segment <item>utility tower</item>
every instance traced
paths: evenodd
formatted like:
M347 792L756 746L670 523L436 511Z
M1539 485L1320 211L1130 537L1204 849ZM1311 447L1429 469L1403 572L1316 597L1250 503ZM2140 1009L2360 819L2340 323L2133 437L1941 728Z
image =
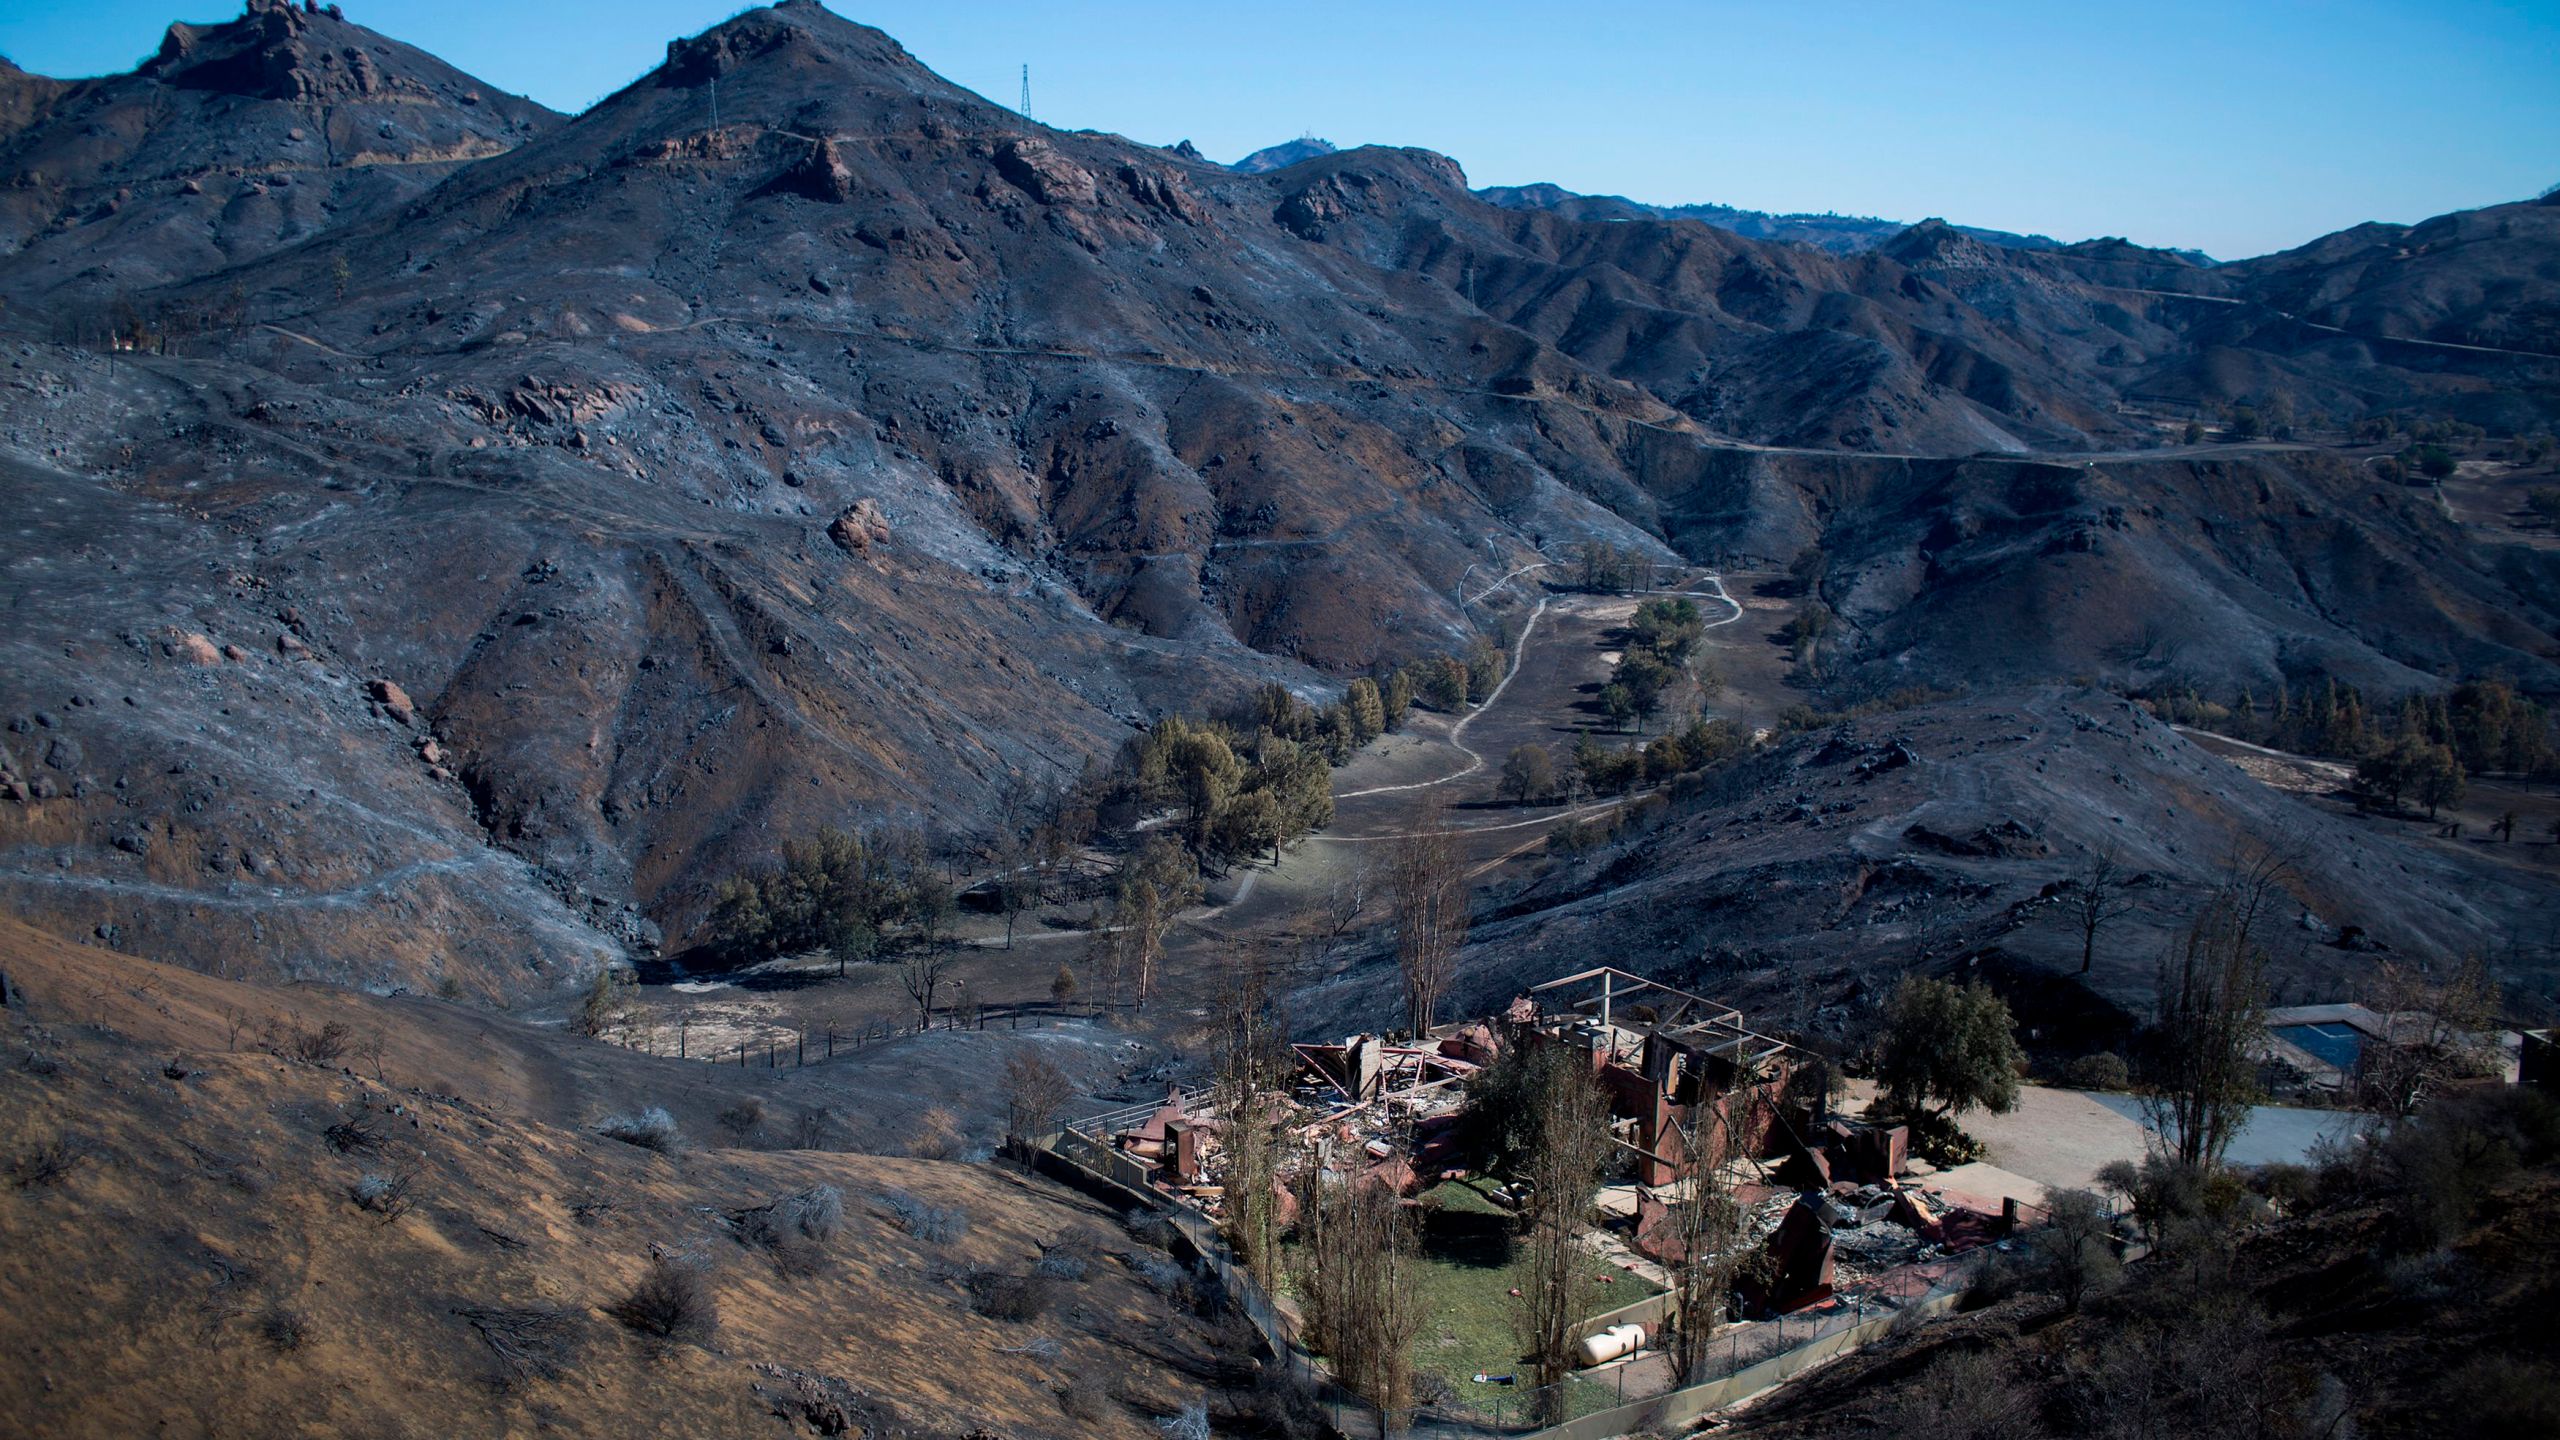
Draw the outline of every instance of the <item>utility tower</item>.
M1028 122L1031 116L1030 105L1030 86L1028 66L1026 62L1021 69L1021 84L1018 114Z

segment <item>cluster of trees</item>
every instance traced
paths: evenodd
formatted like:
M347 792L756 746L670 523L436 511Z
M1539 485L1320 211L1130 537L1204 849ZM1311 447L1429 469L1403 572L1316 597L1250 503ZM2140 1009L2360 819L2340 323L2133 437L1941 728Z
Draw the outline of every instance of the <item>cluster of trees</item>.
M874 958L892 927L903 927L919 942L930 944L953 912L953 891L939 868L932 864L921 832L907 831L868 835L830 828L783 845L779 866L730 878L717 891L708 927L713 949L734 960L824 949L842 963Z
M1618 725L1649 723L1691 671L1690 660L1706 625L1695 604L1686 598L1659 598L1645 601L1621 633L1622 651L1609 682L1602 688L1598 700L1603 713ZM1707 664L1695 675L1703 701L1721 688L1721 677Z
M1637 549L1617 547L1591 539L1577 546L1568 574L1574 588L1591 593L1618 593L1653 581L1653 563L1647 553Z
M1391 670L1382 679L1363 677L1350 682L1339 702L1323 707L1309 705L1278 684L1262 686L1234 717L1229 729L1245 733L1266 732L1279 739L1314 748L1333 764L1345 763L1360 746L1402 726L1414 702L1418 676L1440 662L1427 660Z
M1755 746L1751 736L1732 720L1696 719L1683 729L1659 736L1644 745L1606 746L1587 733L1577 737L1574 749L1562 763L1544 746L1529 744L1516 747L1507 757L1499 779L1498 793L1518 804L1533 805L1630 794L1641 785L1662 783L1748 755Z
M1437 711L1452 714L1488 699L1503 680L1507 670L1506 652L1485 638L1474 639L1464 656L1446 656L1412 662L1390 675L1390 684L1402 678L1417 702Z
M2450 746L2425 739L2421 734L2403 732L2388 742L2377 745L2356 762L2355 785L2360 807L2378 801L2389 813L2400 810L2404 795L2413 797L2425 806L2432 820L2440 807L2458 804L2466 790L2466 775Z
M1267 726L1258 726L1249 739L1224 724L1166 717L1134 741L1122 770L1139 800L1149 809L1174 808L1181 842L1197 864L1213 864L1269 852L1276 860L1280 847L1331 821L1333 810L1328 752L1315 743L1293 740ZM1365 679L1353 683L1354 702L1337 707L1353 716L1349 723L1362 744L1387 728L1378 686ZM1308 708L1274 686L1275 698L1303 711Z
M123 291L103 301L77 303L56 308L52 338L65 345L168 354L194 338L210 335L234 335L247 329L248 299L244 288L236 282L223 293L196 298L142 301Z
M2467 775L2492 772L2546 779L2560 769L2549 711L2498 679L2470 678L2443 692L2412 692L2393 704L2371 703L2356 687L2325 676L2299 690L2284 684L2267 703L2245 689L2227 706L2207 699L2190 686L2155 690L2144 698L2164 718L2277 748L2356 762L2360 796L2395 809L2412 798L2430 810L2459 802Z

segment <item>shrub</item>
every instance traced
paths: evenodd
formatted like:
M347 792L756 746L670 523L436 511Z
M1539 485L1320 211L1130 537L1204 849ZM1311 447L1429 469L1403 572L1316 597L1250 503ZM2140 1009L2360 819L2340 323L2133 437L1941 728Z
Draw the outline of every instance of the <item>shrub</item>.
M1166 1218L1154 1212L1140 1209L1133 1209L1124 1214L1123 1225L1130 1237L1140 1243L1160 1249L1170 1248L1175 1236L1174 1228Z
M343 1057L354 1038L352 1030L341 1022L329 1021L314 1029L306 1028L297 1022L291 1026L283 1041L282 1052L285 1057L301 1063L320 1065L333 1064Z
M1041 1273L1061 1280L1079 1281L1085 1278L1095 1253L1092 1241L1080 1235L1060 1236L1045 1247L1036 1268Z
M676 1123L665 1109L657 1107L649 1107L632 1113L608 1117L597 1126L598 1132L608 1138L663 1154L671 1153L677 1148L678 1134Z
M1982 1159L1987 1148L1968 1134L1949 1116L1933 1112L1922 1112L1906 1118L1912 1153L1943 1169Z
M1186 1404L1180 1411L1157 1420L1157 1428L1167 1440L1210 1440L1211 1434L1205 1402L1196 1400Z
M366 1174L350 1187L350 1197L361 1209L381 1215L386 1223L397 1219L411 1208L411 1177L405 1172L394 1175Z
M2447 1248L2393 1259L2385 1265L2385 1280L2391 1291L2402 1301L2421 1306L2447 1303L2470 1288L2465 1263L2459 1255Z
M1189 1282L1189 1274L1181 1265L1167 1257L1154 1255L1142 1255L1131 1258L1130 1267L1141 1281L1160 1294L1170 1297L1178 1295Z
M2254 1189L2287 1215L2299 1215L2313 1208L2319 1200L2321 1185L2320 1177L2307 1166L2288 1163L2269 1163L2257 1167L2251 1178Z
M947 1109L937 1106L929 1109L921 1116L907 1153L914 1158L941 1160L957 1160L965 1157L970 1144L956 1116Z
M761 1129L765 1116L765 1110L761 1100L750 1097L721 1110L717 1118L719 1124L731 1137L734 1144L741 1147L749 1145Z
M2077 1313L2085 1296L2092 1290L2112 1283L2120 1273L2121 1266L2112 1244L2113 1223L2099 1194L2087 1189L2055 1189L2045 1197L2046 1222L2029 1232L2025 1248L2041 1283L2063 1299L2067 1311Z
M880 1202L884 1210L912 1237L927 1244L942 1245L955 1241L968 1229L968 1215L958 1207L939 1207L928 1204L901 1190L891 1190L881 1193Z
M1061 1412L1080 1424L1090 1426L1099 1424L1108 1417L1109 1409L1099 1388L1072 1378L1056 1381L1055 1390Z
M657 1256L636 1286L608 1309L611 1315L630 1329L655 1339L699 1343L707 1341L717 1330L716 1306L708 1282L698 1269Z
M292 1352L302 1347L309 1337L310 1323L306 1314L298 1309L277 1305L266 1310L259 1322L259 1332L278 1352Z
M1028 1322L1045 1313L1053 1293L1055 1281L1050 1277L1035 1270L1027 1274L1014 1274L992 1271L978 1271L969 1278L968 1285L972 1298L972 1308L981 1315L1014 1323Z
M577 1313L566 1309L536 1308L465 1308L454 1311L483 1339L500 1369L494 1381L501 1389L530 1378L557 1380L565 1373L574 1348L577 1327Z
M728 1218L740 1243L769 1252L778 1270L787 1275L806 1275L816 1270L819 1250L836 1234L842 1219L842 1192L832 1185L821 1185L777 1199L764 1206L732 1212Z
M55 1185L68 1177L85 1155L85 1151L68 1137L57 1137L22 1154L12 1165L10 1175L17 1188L29 1189Z
M793 1130L793 1149L814 1150L829 1148L836 1126L836 1117L831 1108L821 1106L799 1112L795 1120Z
M2099 1053L2081 1057L2071 1062L2065 1072L2065 1083L2072 1088L2091 1091L2123 1091L2130 1083L2129 1067L2123 1057L2110 1053Z

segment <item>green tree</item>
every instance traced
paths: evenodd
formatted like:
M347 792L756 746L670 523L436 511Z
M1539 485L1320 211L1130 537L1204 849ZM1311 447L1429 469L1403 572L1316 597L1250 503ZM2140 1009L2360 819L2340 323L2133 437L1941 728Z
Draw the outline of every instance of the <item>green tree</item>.
M1788 568L1794 595L1805 596L1818 594L1827 572L1829 561L1825 552L1817 546L1809 546L1799 551L1790 563Z
M1407 717L1413 700L1414 689L1412 676L1407 669L1399 668L1388 675L1381 689L1382 711L1385 727L1390 731L1400 729Z
M1489 642L1480 638L1470 645L1465 662L1469 692L1479 704L1491 696L1504 677L1507 661L1504 652Z
M1602 713L1617 727L1626 728L1637 714L1637 704L1632 691L1622 683L1612 681L1602 687L1597 698L1597 703Z
M1168 795L1182 807L1182 838L1195 854L1208 854L1217 814L1242 781L1243 767L1224 735L1211 727L1190 725L1176 717L1161 721L1163 778Z
M1359 741L1364 744L1384 733L1387 725L1383 698L1377 683L1371 679L1363 677L1352 680L1346 690L1343 702L1352 717Z
M1674 667L1685 660L1704 633L1703 618L1693 602L1685 598L1655 598L1640 604L1629 626L1629 636L1635 645Z
M1655 654L1645 651L1627 653L1619 663L1613 683L1623 688L1633 713L1640 722L1649 722L1663 707L1669 691L1678 679L1678 671Z
M1836 620L1834 612L1818 600L1808 603L1784 630L1795 663L1817 670L1821 642L1833 631Z
M1225 856L1238 859L1249 858L1268 850L1274 863L1278 862L1286 831L1282 807L1272 792L1266 789L1253 789L1241 792L1219 810L1215 827L1216 849Z
M2458 463L2452 452L2446 446L2435 444L2414 445L2401 456L2402 463L2430 480L2441 480L2452 477L2458 469Z
M1247 788L1270 792L1279 807L1283 839L1301 836L1330 823L1334 815L1330 769L1323 754L1313 747L1277 740L1266 743L1249 779Z
M2430 820L2436 818L2439 808L2459 804L2465 793L2465 778L2462 767L2449 747L2441 744L2430 744L2421 746L2419 762L2412 788L2417 799L2426 806Z
M1515 747L1507 759L1501 777L1501 792L1519 804L1541 803L1553 795L1556 778L1552 758L1544 747L1532 744Z
M2006 1005L1979 980L1962 987L1925 976L1904 979L1887 1007L1878 1063L1878 1079L1890 1103L1903 1113L1916 1115L1933 1102L1939 1115L1951 1117L1978 1107L2004 1114L2016 1105L2023 1054L2014 1036L2014 1022Z

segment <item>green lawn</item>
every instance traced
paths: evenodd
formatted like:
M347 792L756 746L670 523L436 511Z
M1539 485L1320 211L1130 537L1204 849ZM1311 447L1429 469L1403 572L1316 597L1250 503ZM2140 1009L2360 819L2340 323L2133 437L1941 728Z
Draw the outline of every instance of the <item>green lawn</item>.
M1487 1407L1506 1391L1472 1383L1474 1373L1504 1374L1521 1372L1514 1316L1517 1303L1508 1292L1526 1281L1512 1243L1512 1213L1488 1199L1481 1188L1490 1182L1472 1180L1445 1182L1425 1195L1438 1208L1426 1209L1422 1229L1421 1286L1429 1317L1414 1350L1417 1373L1442 1378L1463 1401Z
M1512 1213L1486 1196L1492 1182L1479 1178L1444 1182L1427 1193L1421 1229L1419 1286L1428 1316L1413 1351L1417 1377L1436 1377L1463 1406L1485 1413L1517 1416L1531 1377L1520 1359L1514 1319L1518 1302L1508 1292L1525 1284L1525 1273L1512 1240L1515 1223ZM1601 1388L1576 1386L1567 1413L1580 1414L1610 1402ZM1641 1297L1629 1290L1624 1278L1614 1287L1594 1286L1595 1304L1620 1305ZM1476 1373L1518 1376L1515 1388L1473 1383Z

